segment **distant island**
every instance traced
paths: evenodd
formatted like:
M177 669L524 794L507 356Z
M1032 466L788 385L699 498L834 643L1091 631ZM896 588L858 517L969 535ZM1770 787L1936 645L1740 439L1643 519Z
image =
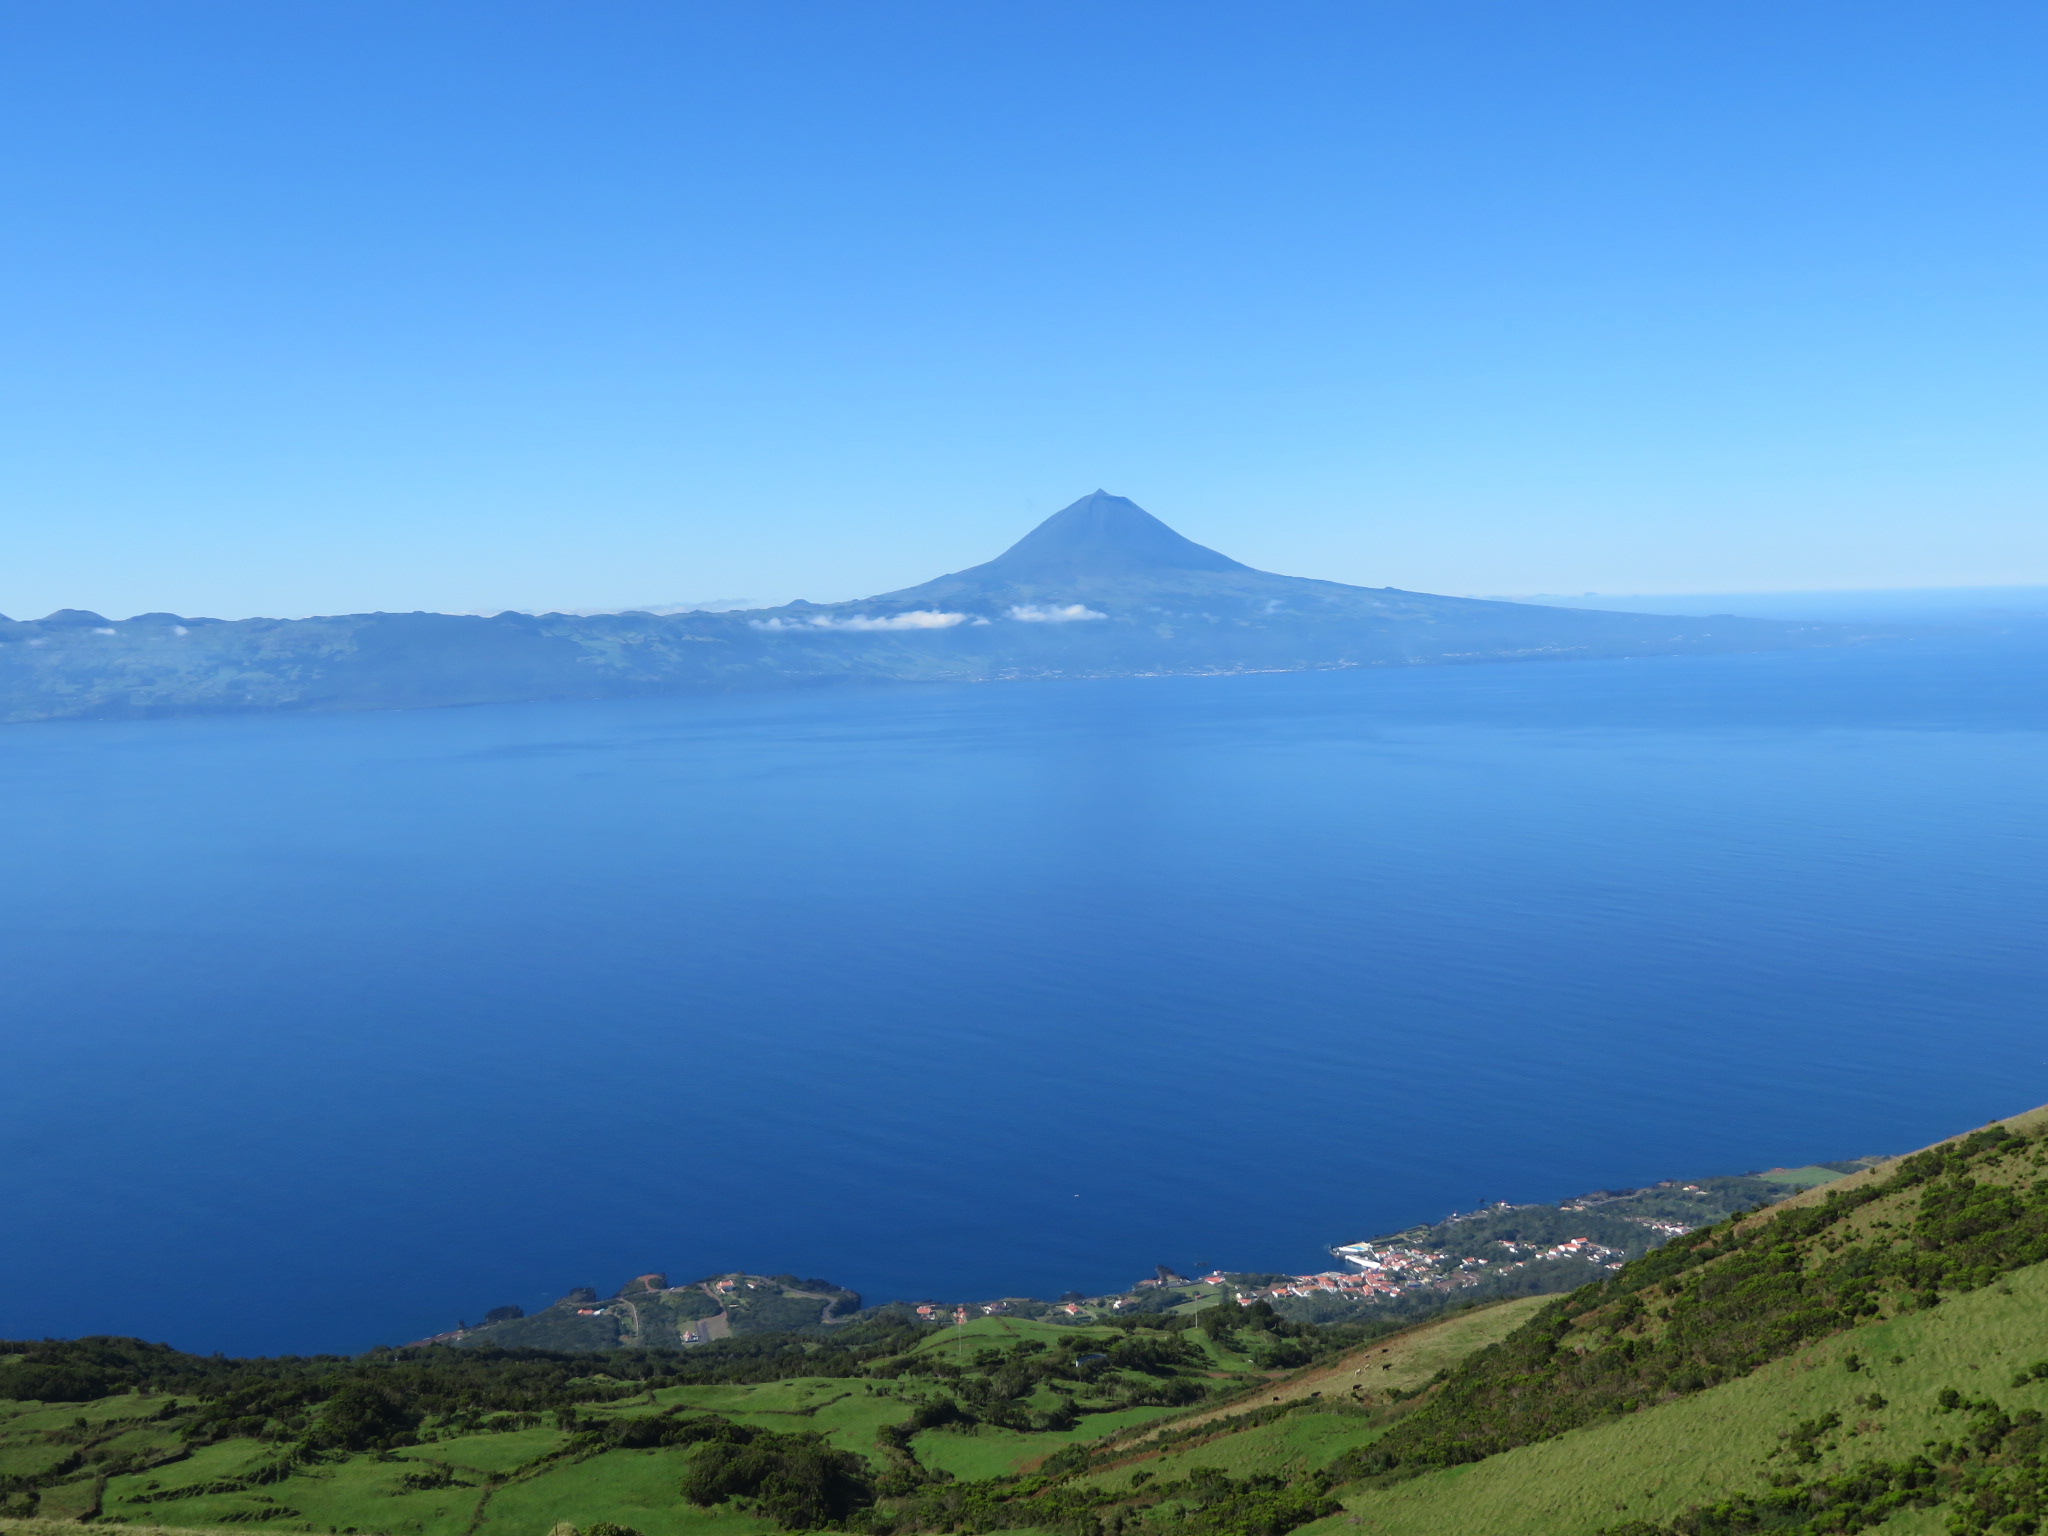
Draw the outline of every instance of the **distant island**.
M849 602L713 612L469 616L419 612L226 621L154 612L119 621L69 608L32 622L0 618L0 721L124 718L229 712L376 709L601 698L886 681L954 681L1232 673L1771 650L1847 644L1873 633L1867 626L1602 612L1421 594L1260 572L1185 538L1128 499L1097 491L1053 515L995 560L903 590Z

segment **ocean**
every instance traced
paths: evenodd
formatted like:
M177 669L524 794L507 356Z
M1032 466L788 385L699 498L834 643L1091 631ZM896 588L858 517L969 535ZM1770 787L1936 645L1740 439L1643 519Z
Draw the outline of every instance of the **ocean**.
M2048 637L1944 637L1777 655L843 690L387 713L0 727L0 1089L0 1337L136 1334L204 1352L361 1351L656 1269L680 1280L735 1269L831 1278L877 1302L1122 1289L1156 1265L1287 1271L1331 1267L1325 1247L1481 1204L1905 1149L2048 1099Z

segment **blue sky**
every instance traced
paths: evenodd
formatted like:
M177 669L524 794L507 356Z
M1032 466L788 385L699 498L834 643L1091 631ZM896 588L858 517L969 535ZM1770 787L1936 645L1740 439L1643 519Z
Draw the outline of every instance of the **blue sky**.
M683 598L833 599L902 585L985 558L1074 496L1106 486L1248 563L1299 574L1451 592L1732 590L2048 582L2048 200L2048 11L2018 4L1714 3L1071 4L354 0L68 0L0 14L6 284L0 286L0 611L253 613L584 606Z

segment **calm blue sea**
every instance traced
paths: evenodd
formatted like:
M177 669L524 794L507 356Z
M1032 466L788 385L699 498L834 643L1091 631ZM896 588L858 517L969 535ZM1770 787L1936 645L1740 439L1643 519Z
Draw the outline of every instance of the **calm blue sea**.
M0 727L0 1337L132 1332L200 1351L358 1350L656 1268L680 1278L733 1268L833 1277L875 1300L1100 1290L1173 1266L1322 1268L1323 1247L1479 1203L1901 1149L2048 1099L2048 642L1959 638L1776 656L845 691L357 715Z

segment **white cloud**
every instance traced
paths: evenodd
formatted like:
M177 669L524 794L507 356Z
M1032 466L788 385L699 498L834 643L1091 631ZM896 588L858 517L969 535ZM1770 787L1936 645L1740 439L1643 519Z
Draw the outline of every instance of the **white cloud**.
M860 630L903 630L948 628L966 622L968 614L935 610L912 610L891 615L879 616L856 615L840 620L819 620L820 627Z
M894 614L877 616L855 615L842 618L820 616L808 619L786 620L779 617L766 620L749 620L751 626L761 630L782 631L819 629L828 630L873 631L921 630L949 628L966 622L969 616L963 613L934 610L912 610Z
M1007 610L1007 616L1020 621L1044 623L1064 623L1077 621L1106 619L1109 615L1088 608L1079 602L1061 606L1028 604L1014 606Z

